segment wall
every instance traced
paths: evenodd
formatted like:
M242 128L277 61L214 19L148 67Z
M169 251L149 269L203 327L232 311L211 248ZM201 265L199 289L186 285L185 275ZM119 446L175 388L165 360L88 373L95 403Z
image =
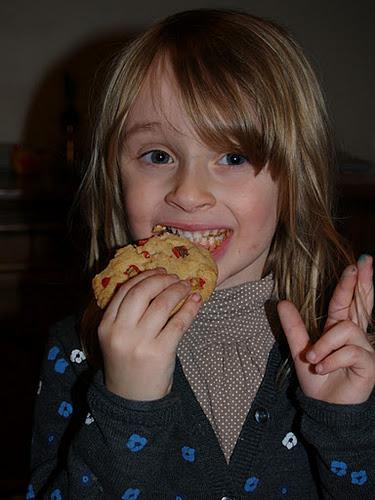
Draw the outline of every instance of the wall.
M87 93L86 84L90 82L101 58L113 50L123 38L164 15L187 8L206 7L225 7L242 8L259 15L269 17L286 25L303 45L319 76L325 92L339 148L357 157L375 162L375 101L374 97L375 65L374 49L375 1L329 0L302 1L292 0L239 0L231 2L209 1L144 0L140 2L121 0L42 0L31 2L27 0L2 0L0 10L0 143L16 143L26 141L42 145L55 144L59 139L59 123L63 98L62 73L65 67L78 75L84 83L78 91Z

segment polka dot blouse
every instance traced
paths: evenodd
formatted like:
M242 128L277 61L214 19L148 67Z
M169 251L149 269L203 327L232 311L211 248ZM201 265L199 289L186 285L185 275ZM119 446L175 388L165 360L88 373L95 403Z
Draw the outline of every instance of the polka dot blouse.
M274 342L274 338L268 320L265 307L266 302L270 300L273 289L273 280L270 275L258 281L245 283L228 289L215 290L209 301L203 305L194 323L184 336L178 348L178 354L185 374L204 412L212 425L228 463L251 403L257 392L265 372L268 355Z

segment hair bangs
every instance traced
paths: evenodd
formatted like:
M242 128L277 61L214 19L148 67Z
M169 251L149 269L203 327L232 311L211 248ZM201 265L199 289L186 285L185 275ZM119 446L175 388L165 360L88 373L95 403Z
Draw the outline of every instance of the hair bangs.
M269 141L265 139L261 129L261 120L256 111L255 99L251 97L252 93L244 89L245 79L239 68L235 73L231 63L224 57L218 57L217 49L213 50L196 40L192 51L189 42L185 44L185 56L181 57L181 46L177 46L169 39L169 44L160 51L157 57L158 62L154 61L150 71L169 71L182 105L189 118L193 128L199 138L206 144L219 152L237 152L246 155L251 163L260 170L267 162L269 157L269 149L266 145ZM153 86L154 101L158 101L158 89ZM153 81L160 81L155 73Z

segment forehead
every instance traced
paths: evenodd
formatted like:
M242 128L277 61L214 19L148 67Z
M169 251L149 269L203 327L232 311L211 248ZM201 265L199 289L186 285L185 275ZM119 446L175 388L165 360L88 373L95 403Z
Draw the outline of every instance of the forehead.
M196 136L193 126L184 108L178 89L176 81L171 70L167 64L159 65L149 71L137 96L129 112L126 122L126 132L131 129L142 128L152 130L159 128L168 129L177 133L188 133L191 135Z

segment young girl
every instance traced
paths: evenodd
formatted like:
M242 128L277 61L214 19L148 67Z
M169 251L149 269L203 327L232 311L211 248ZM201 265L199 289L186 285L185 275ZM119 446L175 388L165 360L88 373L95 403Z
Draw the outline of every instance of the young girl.
M373 305L372 258L366 255L351 264L330 217L330 181L333 159L324 104L315 76L297 44L279 26L246 14L230 11L202 10L179 13L157 24L125 48L114 63L98 116L91 162L83 182L82 192L91 233L90 262L93 273L105 265L115 249L130 241L149 237L155 223L164 225L210 249L219 269L217 289L204 306L187 283L161 269L144 272L128 281L118 291L99 319L90 305L82 318L70 318L55 327L48 347L37 400L32 455L32 478L26 498L75 499L264 499L375 498L375 356L367 332ZM184 306L169 319L171 310L185 297Z

